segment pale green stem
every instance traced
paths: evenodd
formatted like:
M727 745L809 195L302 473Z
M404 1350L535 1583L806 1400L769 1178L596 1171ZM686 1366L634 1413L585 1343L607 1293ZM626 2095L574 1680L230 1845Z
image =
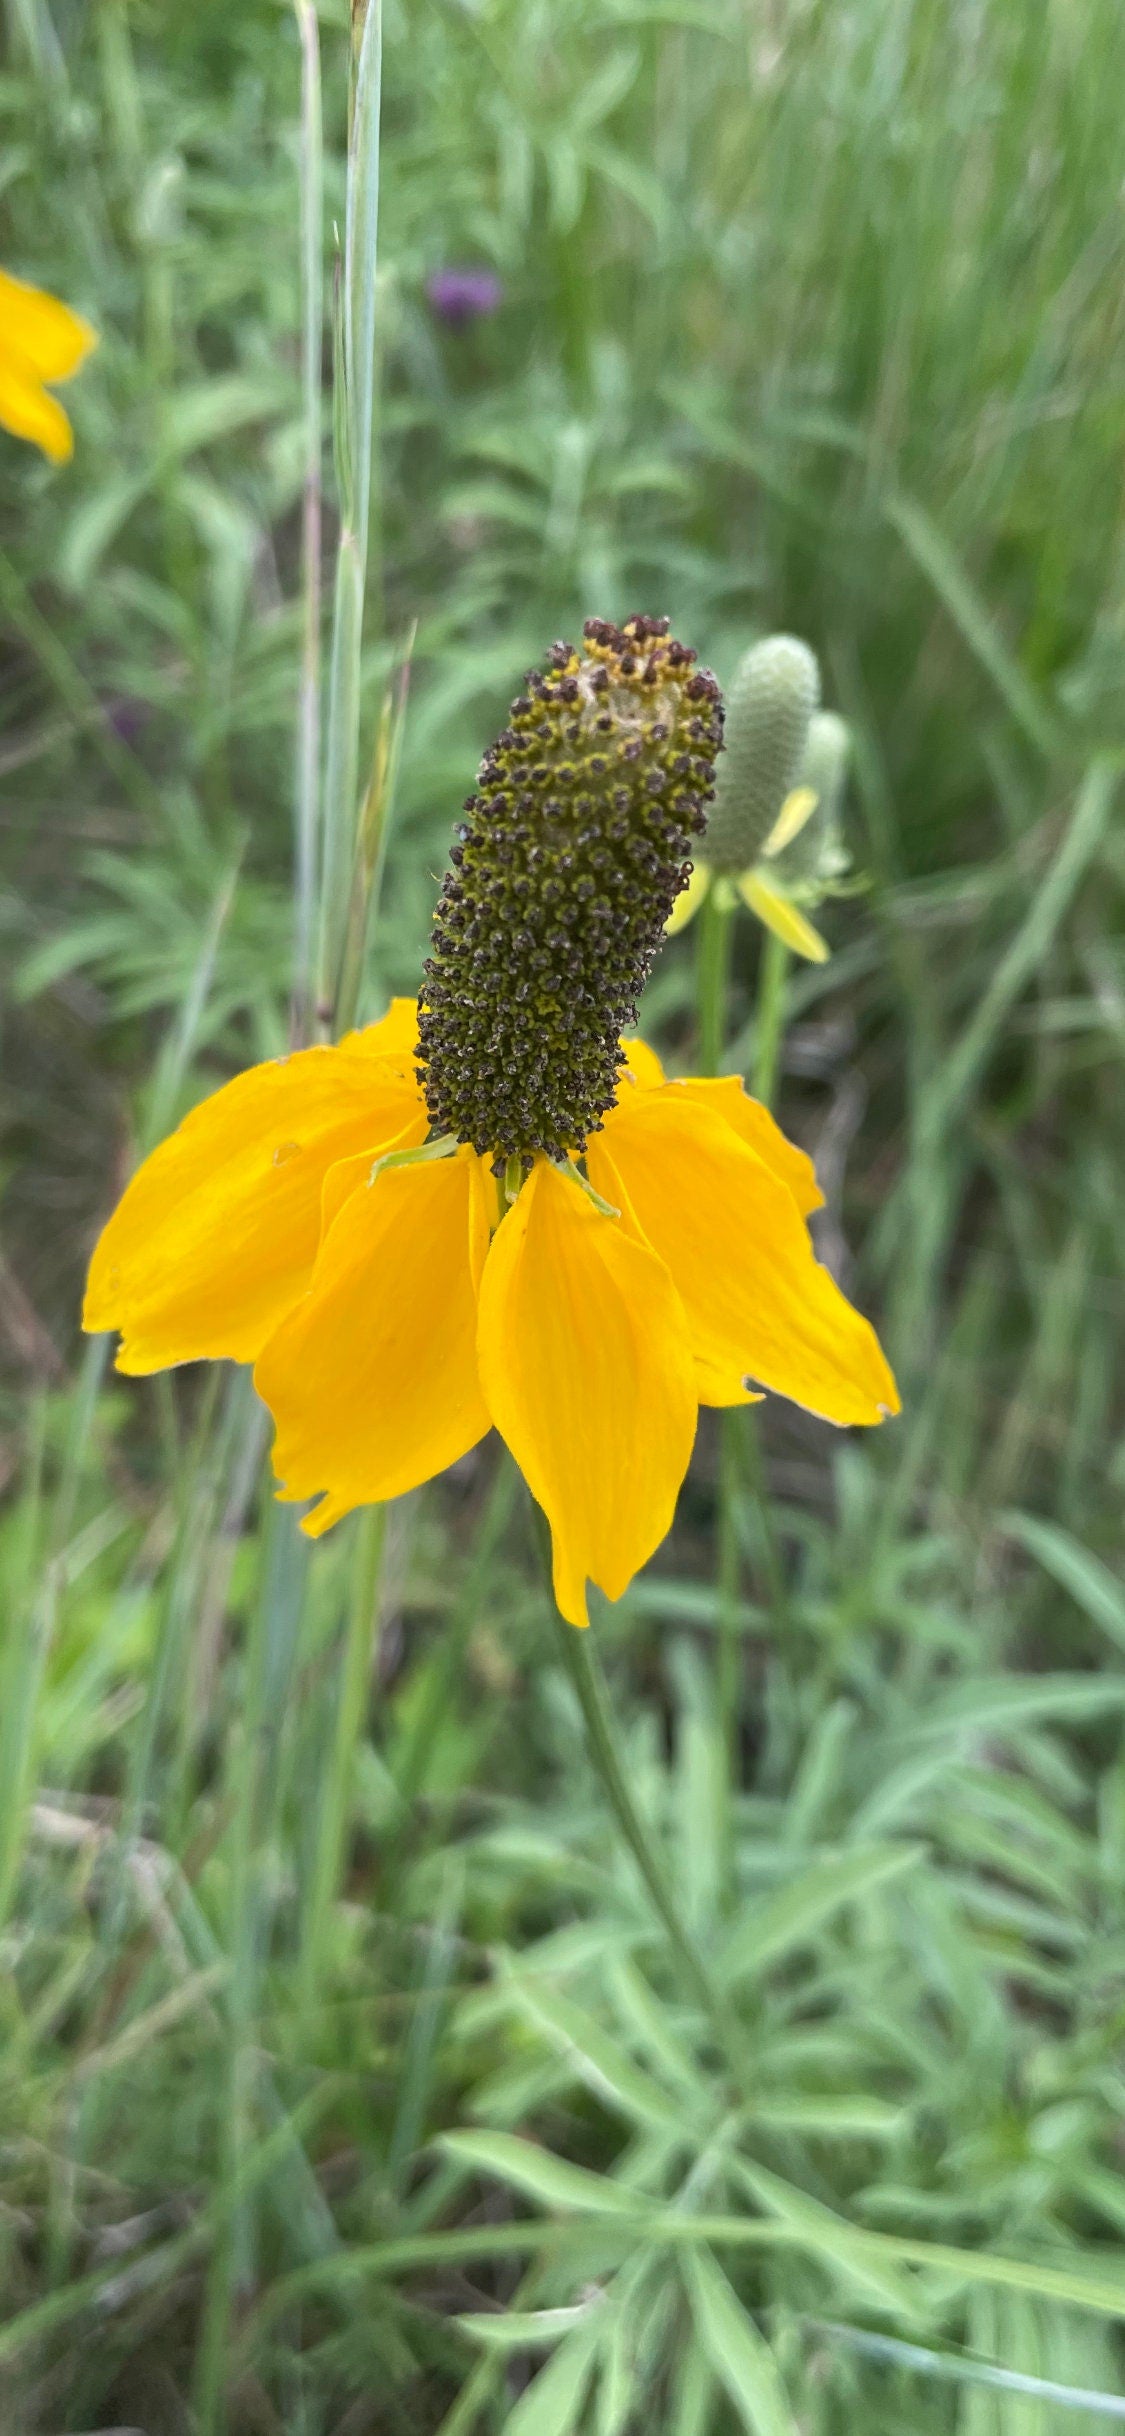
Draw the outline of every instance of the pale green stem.
M685 1992L709 2020L718 2045L740 2087L745 2073L739 2028L682 1916L657 1846L636 1805L619 1749L605 1679L590 1632L577 1629L563 1619L551 1597L551 1610L558 1649L582 1711L589 1754L607 1800L640 1873L654 1909L665 1930Z
M730 1410L719 1413L719 1474L717 1504L716 1589L717 1605L716 1706L725 1767L723 1808L728 1854L733 1840L733 1795L737 1779L742 1652L737 1613L740 1582L740 1562L734 1493L739 1469L739 1411ZM733 932L732 913L713 884L701 910L697 968L697 1024L699 1069L705 1076L719 1073L726 1039L728 993Z
M717 887L712 884L698 916L697 951L697 1061L699 1073L709 1076L719 1073L725 1041L727 1000L732 944L732 909L723 903Z
M753 1080L755 1096L767 1107L772 1106L776 1088L784 1020L785 990L790 959L789 950L773 931L764 932L760 968L754 1046L754 1071Z

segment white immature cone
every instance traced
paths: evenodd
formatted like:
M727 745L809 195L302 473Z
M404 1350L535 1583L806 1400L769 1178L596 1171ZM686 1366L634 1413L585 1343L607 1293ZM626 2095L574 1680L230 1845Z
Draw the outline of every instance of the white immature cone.
M779 634L754 645L742 659L726 697L725 748L719 760L704 849L707 862L718 874L738 875L756 864L787 798L803 779L802 769L820 694L818 663L813 652L801 639Z

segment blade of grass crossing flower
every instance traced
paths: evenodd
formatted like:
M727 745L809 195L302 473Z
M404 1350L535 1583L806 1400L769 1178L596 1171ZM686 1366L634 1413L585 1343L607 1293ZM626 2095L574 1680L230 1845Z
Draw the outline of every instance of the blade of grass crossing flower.
M294 1047L305 1046L312 1035L317 868L320 840L321 418L321 366L323 347L322 229L323 225L323 139L318 22L313 0L294 0L302 57L300 154L301 284L301 347L304 466L302 512L302 646L298 693L295 788L294 885L294 966L291 1028Z
M360 1004L368 939L377 905L391 819L404 728L409 672L416 626L410 633L402 666L385 689L378 723L372 767L358 818L337 1005L337 1030L344 1033L355 1022Z
M798 2424L790 2409L771 2350L742 2307L718 2263L705 2248L688 2255L682 2266L698 2340L749 2436L798 2436Z
M338 307L342 326L337 362L342 365L343 397L337 399L337 473L341 511L328 691L318 974L318 1019L325 1032L334 1031L357 827L363 617L366 592L376 372L376 289L378 254L382 40L382 0L370 0L354 20L358 35L348 149L343 273Z

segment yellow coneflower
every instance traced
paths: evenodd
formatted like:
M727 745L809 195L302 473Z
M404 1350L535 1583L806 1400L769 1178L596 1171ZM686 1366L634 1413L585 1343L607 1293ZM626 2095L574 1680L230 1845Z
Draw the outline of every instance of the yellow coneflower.
M14 436L34 443L54 462L65 462L73 452L73 431L67 415L45 384L66 381L76 372L97 341L96 332L77 314L55 297L21 281L0 269L0 425Z
M83 1324L122 1332L119 1368L140 1374L201 1357L254 1362L256 1384L275 1421L274 1465L287 1499L322 1499L303 1526L315 1536L357 1505L396 1496L437 1474L497 1426L551 1523L557 1605L571 1623L585 1624L587 1580L617 1598L669 1529L702 1404L740 1404L767 1387L838 1423L875 1423L899 1408L893 1379L873 1332L815 1260L804 1219L820 1200L811 1165L736 1080L667 1082L651 1049L621 1041L702 818L722 729L717 685L660 620L634 618L622 629L590 620L580 653L555 645L547 675L532 674L468 801L441 898L419 1003L397 999L384 1020L339 1042L250 1069L202 1104L142 1166L100 1239L91 1267Z

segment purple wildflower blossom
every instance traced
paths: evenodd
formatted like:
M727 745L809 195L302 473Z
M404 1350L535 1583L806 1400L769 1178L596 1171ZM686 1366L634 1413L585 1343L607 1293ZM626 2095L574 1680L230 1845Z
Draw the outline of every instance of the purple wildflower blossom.
M452 331L462 332L477 319L493 314L503 299L503 286L497 275L488 269L447 267L432 273L426 284L426 293L432 309Z

